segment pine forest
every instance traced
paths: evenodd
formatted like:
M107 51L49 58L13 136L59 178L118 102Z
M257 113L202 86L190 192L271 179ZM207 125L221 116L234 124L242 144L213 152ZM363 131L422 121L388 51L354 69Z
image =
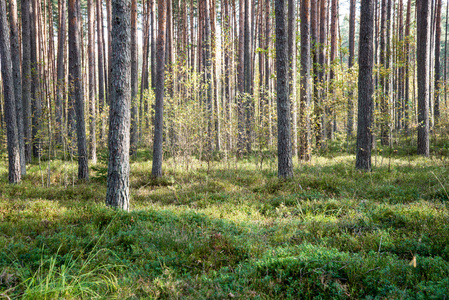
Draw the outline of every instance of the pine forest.
M0 299L449 299L449 86L448 65L449 1L439 0L0 0Z

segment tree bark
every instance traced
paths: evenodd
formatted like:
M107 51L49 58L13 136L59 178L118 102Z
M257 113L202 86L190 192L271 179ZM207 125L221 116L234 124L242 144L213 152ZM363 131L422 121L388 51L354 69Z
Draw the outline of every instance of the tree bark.
M89 126L90 132L89 138L90 149L89 153L93 164L96 164L97 159L96 131L96 80L95 57L95 50L94 13L94 8L93 0L87 0L88 12L88 49L89 71L89 108L90 122Z
M249 4L249 0L244 0L245 7L244 12L244 80L245 84L244 88L245 94L244 108L245 116L245 137L246 153L251 153L252 149L251 145L252 137L251 139L252 131L252 77L252 73L251 71L252 67L251 44L251 24L250 20L251 16L251 8Z
M31 4L31 0L21 0L22 20L22 86L23 108L24 131L25 143L25 158L27 163L31 162L32 152L31 122L31 59L31 37L30 26L31 10L30 12Z
M440 84L441 86L440 77L440 51L441 29L441 20L442 0L436 0L437 2L435 20L436 24L435 41L435 52L434 81L435 90L434 93L434 113L435 123L437 123L439 119L440 115Z
M418 155L429 156L429 88L430 80L429 76L430 52L430 32L431 22L430 10L431 0L417 0L416 4L417 18L417 70L418 92L418 132L417 151Z
M26 175L25 145L24 140L24 129L22 101L22 79L21 70L20 66L21 64L20 60L21 56L19 44L18 19L17 14L17 4L16 0L9 0L10 23L11 33L10 37L11 43L11 51L12 67L14 86L15 105L16 111L16 117L18 133L18 138L20 158L21 175Z
M410 40L412 37L410 36L411 10L411 0L408 0L407 7L406 19L405 36L406 62L405 63L405 86L404 109L404 124L403 126L407 134L409 125L409 106L410 96L409 98L410 90L410 73L409 75L410 69L410 53L411 49L410 44Z
M355 26L356 4L356 0L350 0L350 6L349 29L349 52L348 63L348 67L350 70L353 66L355 55L354 56L355 50ZM353 118L354 114L353 91L351 86L348 95L348 100L347 123L347 134L348 138L352 138L353 134L354 121Z
M63 138L63 132L64 128L63 123L63 104L65 92L65 79L66 73L64 61L65 48L66 38L66 1L62 0L59 0L58 3L59 18L58 41L57 69L57 93L55 109L56 125L56 141L58 144L62 144Z
M387 43L386 39L387 25L387 0L382 0L381 9L381 23L380 46L380 62L382 73L380 77L381 93L380 108L381 112L380 121L380 128L381 145L389 145L389 133L387 121L386 119L388 114L388 99L386 93L387 88L388 90L387 75L385 69L388 69L387 62Z
M245 83L244 48L245 37L244 24L245 26L244 17L244 6L245 0L240 0L239 3L239 37L238 41L239 45L238 56L238 64L237 68L238 78L238 102L237 106L238 124L238 131L237 152L237 156L240 157L243 155L244 147L244 103Z
M373 109L373 101L372 97L373 91L373 80L372 76L373 64L373 50L374 0L361 0L361 14L360 19L363 20L360 24L359 57L358 102L358 118L357 141L356 169L371 171L371 154L372 132L371 126Z
M9 171L8 175L9 183L15 184L21 182L20 148L19 147L17 121L16 119L14 87L12 64L11 58L10 39L9 30L6 12L6 5L5 0L0 0L0 27L0 46L1 66L4 100L4 110L7 133L7 145L8 153Z
M448 28L449 16L449 3L447 3L446 8L446 16L445 35L445 44L444 63L444 105L448 104L447 103L447 54L448 34ZM411 0L409 0L410 3Z
M157 177L162 177L162 146L163 141L162 137L163 133L163 105L164 95L165 61L166 15L166 0L158 0L158 26L157 49L158 56L157 57L156 90L155 120L154 134L153 155L152 176Z
M292 109L292 156L295 157L298 155L298 132L297 121L296 80L296 10L295 0L288 0L288 48L289 70L289 90L291 99ZM303 130L301 133L301 147L308 142L308 136ZM305 111L301 111L301 117L305 117ZM301 148L301 156L305 156L304 155L303 148ZM301 122L301 126L305 125L307 128L307 125L303 122ZM307 34L307 39L309 39L309 34ZM301 51L303 49L301 45ZM304 120L308 120L307 118ZM301 23L302 25L302 18Z
M38 29L37 22L38 24L38 14L37 9L39 4L37 0L32 0L31 6L30 23L30 27L31 41L30 45L31 61L31 106L32 126L31 133L32 153L35 158L40 157L41 140L39 136L42 109L41 107L40 76L40 70L38 54L39 48L39 43L42 38Z
M76 118L77 147L78 151L78 179L89 180L88 161L84 114L84 99L82 81L81 58L82 55L80 47L80 5L79 0L69 0L69 5L68 9L69 13L69 83L71 87L69 97L73 99L69 102L73 104Z
M290 120L291 114L289 96L289 91L288 87L289 83L288 76L288 64L287 21L286 23L287 14L286 0L275 0L276 32L276 58L277 80L277 102L278 124L278 176L281 178L288 178L293 176L292 150L291 147L291 124Z
M319 50L319 68L318 79L320 86L320 105L318 105L319 109L317 109L316 122L316 146L321 148L322 141L325 137L323 133L323 128L325 132L324 116L324 112L323 110L325 103L326 94L325 85L326 75L325 71L326 67L326 57L325 53L327 37L327 15L328 9L327 0L320 0L320 27Z
M331 63L329 79L330 89L330 94L332 99L328 99L328 103L326 103L326 111L325 115L326 119L326 135L327 139L333 140L334 136L334 129L333 122L334 110L333 103L335 98L334 87L334 83L335 73L334 69L337 56L337 42L338 30L337 26L338 22L338 0L332 0L331 17L330 31L331 36L330 47L330 65Z
M310 76L310 17L309 13L310 7L310 0L301 0L301 23L300 27L301 35L301 79L300 96L301 100L300 105L300 124L302 129L301 132L300 158L305 161L310 160L310 151L309 147L310 133L310 122L308 113L311 100Z
M316 136L315 131L318 124L315 122L316 118L319 114L319 82L318 78L319 68L319 46L319 22L320 8L321 0L316 1L311 1L311 8L310 13L311 23L310 27L311 33L310 40L310 48L312 60L312 72L313 84L312 100L314 104L313 116L311 119L312 123L311 125L310 142L312 142L312 136Z
M110 112L109 119L109 157L107 186L106 205L129 211L129 175L130 171L129 158L130 136L131 82L131 0L112 0L112 38L111 45L112 49L110 86L111 86Z
M105 104L105 88L106 84L105 81L104 50L104 42L102 36L103 27L102 10L102 0L96 0L97 14L97 40L98 62L98 93L99 91L98 99L99 111L101 118L101 123L100 138L102 145L106 135L105 128L105 122L103 117L103 113Z
M111 72L111 68L112 60L111 62L112 56L112 46L111 42L112 38L112 22L111 18L112 10L111 1L113 0L106 0L107 27L108 37L107 41L108 53L107 74L107 78L108 78L107 82L106 91L108 103L110 102L110 89L111 81L110 83Z
M131 0L131 122L130 145L130 154L132 155L137 152L138 132L138 113L137 104L138 82L138 65L137 30L137 0Z

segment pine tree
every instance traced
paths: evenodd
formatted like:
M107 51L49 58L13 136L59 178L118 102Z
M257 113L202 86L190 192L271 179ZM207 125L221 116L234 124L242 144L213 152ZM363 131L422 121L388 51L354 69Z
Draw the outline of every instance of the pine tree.
M130 137L131 83L131 0L112 0L112 24L111 58L110 95L109 136L109 156L107 186L106 205L129 211L129 176L130 170L129 159Z
M291 147L291 125L290 118L291 116L289 91L288 87L289 83L288 76L288 48L287 17L287 2L284 0L275 0L276 32L276 59L277 81L277 101L278 123L278 176L281 178L288 178L293 176L292 150Z

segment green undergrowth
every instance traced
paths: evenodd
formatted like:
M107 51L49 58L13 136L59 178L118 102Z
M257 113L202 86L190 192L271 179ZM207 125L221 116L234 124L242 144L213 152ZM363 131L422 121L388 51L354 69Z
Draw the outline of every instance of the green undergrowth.
M5 162L0 165L0 298L21 299L292 299L444 299L449 297L449 215L448 210L449 172L445 158L423 158L395 154L373 158L374 172L365 173L354 170L354 156L330 156L314 158L310 163L295 164L295 177L289 180L278 180L276 172L276 164L267 159L261 164L257 155L238 162L234 159L206 162L190 158L188 168L182 158L170 159L164 163L164 177L158 180L151 177L151 161L143 159L150 154L142 151L131 165L131 211L127 213L104 207L106 184L104 178L105 160L92 169L91 182L77 183L72 180L76 165L59 161L51 162L50 177L36 165L31 166L23 182L18 185L8 185Z

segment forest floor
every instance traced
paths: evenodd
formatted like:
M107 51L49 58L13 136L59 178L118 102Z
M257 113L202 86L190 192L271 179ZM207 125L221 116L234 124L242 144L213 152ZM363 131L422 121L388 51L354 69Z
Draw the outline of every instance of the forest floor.
M53 299L89 299L93 298L146 299L449 299L449 161L444 157L424 158L389 151L383 158L380 152L373 157L373 172L365 173L354 170L355 159L353 155L328 155L314 158L310 163L295 163L293 179L284 181L277 179L277 167L275 159L265 159L262 166L256 156L237 162L233 159L209 164L192 158L187 171L185 161L169 159L164 162L165 177L158 180L151 179L151 163L148 152L140 151L131 166L131 212L127 213L105 208L106 181L104 177L105 165L98 164L90 182L71 184L77 168L75 163L52 160L50 178L46 170L48 162L31 165L22 184L7 185L6 158L0 165L0 298Z

